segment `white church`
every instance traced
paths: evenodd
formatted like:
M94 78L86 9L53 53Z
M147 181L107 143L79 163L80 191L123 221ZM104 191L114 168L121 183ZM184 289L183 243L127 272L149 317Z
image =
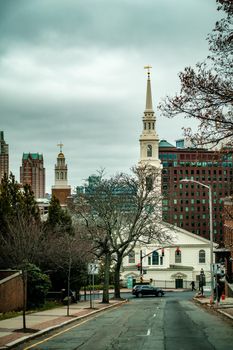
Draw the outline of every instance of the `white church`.
M190 282L194 281L198 287L200 273L204 273L206 281L206 285L210 285L211 276L210 272L211 254L211 242L204 238L198 236L183 229L164 222L162 225L169 233L171 240L168 244L160 245L156 243L145 246L139 245L127 256L123 260L121 275L122 284L130 286L133 279L136 283L140 281L149 282L153 285L165 288L190 288ZM140 156L139 165L146 165L162 171L162 166L159 157L159 138L156 131L156 120L153 109L152 102L150 71L151 67L147 66L148 72L146 96L146 105L143 118L143 130L140 139ZM157 185L161 196L161 180ZM218 246L214 243L214 247Z

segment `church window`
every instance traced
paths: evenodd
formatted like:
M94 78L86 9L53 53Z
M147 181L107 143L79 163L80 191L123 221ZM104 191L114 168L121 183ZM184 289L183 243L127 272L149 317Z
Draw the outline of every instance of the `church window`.
M60 176L61 174L61 179L63 179L63 172L61 172L61 173Z
M59 172L56 172L56 179L59 179Z
M199 253L199 263L205 263L205 250L200 250Z
M147 176L146 179L146 187L147 191L151 191L153 188L153 180L152 176Z
M135 263L135 251L131 251L128 256L128 262L131 263Z
M148 144L150 145L147 145L147 157L152 157L152 145Z
M67 180L67 173L63 174L65 175L65 180Z
M151 128L151 123L149 121L148 126L149 131Z
M154 251L152 254L152 265L159 265L159 255L157 251Z
M144 121L144 130L146 130L146 123Z
M181 263L181 251L177 249L176 248L175 255L175 263Z
M154 121L152 124L152 128L154 131Z

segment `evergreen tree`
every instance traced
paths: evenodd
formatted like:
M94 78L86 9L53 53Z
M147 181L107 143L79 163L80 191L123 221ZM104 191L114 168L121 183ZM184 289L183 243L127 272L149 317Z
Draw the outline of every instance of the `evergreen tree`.
M57 234L59 235L65 232L69 234L73 234L72 218L66 209L62 209L62 208L58 199L54 196L52 196L48 212L48 218L45 224L46 231L49 233Z

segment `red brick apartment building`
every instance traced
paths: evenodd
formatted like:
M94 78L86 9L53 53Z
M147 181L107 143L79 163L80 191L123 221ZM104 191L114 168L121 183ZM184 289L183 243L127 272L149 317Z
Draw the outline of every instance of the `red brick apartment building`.
M0 182L4 175L5 173L8 177L9 169L9 158L8 147L8 143L7 145L4 139L4 132L2 131L0 131Z
M22 161L22 165L20 168L20 181L22 185L28 184L30 185L33 192L34 192L35 198L44 198L45 194L45 169L43 165L43 155L38 153L24 153L23 156Z
M223 206L223 198L229 196L233 193L233 154L232 149L227 149L220 151L195 148L184 148L184 142L177 142L176 147L164 140L161 140L159 146L159 156L163 166L162 175L163 213L163 220L185 229L202 237L209 238L209 198L208 189L195 183L189 182L185 183L179 181L185 178L198 181L206 185L211 185L212 193L213 219L213 240L218 243L223 243L223 220L222 216Z

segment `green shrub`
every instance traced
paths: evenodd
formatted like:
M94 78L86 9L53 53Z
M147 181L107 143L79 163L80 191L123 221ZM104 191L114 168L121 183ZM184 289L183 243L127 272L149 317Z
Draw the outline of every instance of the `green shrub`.
M45 298L48 291L51 287L51 283L49 277L45 274L41 272L40 268L32 264L28 264L27 269L27 308L31 309L34 308L43 306L45 302Z

